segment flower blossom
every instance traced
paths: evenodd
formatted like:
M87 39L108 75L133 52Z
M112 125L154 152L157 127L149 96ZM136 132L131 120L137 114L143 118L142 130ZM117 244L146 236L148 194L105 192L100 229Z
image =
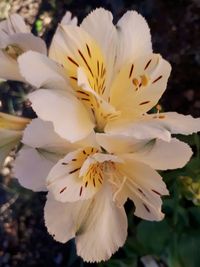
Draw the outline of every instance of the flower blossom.
M10 115L0 112L0 168L1 168L3 164L5 159L8 155L12 149L14 149L17 144L19 143L22 136L23 131L26 126L30 121L29 119L19 117L11 115Z
M193 153L188 145L173 137L169 143L162 140L140 140L121 135L111 135L102 133L94 134L78 142L70 143L55 133L52 122L47 122L40 119L35 119L26 127L22 140L24 146L20 151L15 161L14 172L15 176L24 187L37 191L49 191L45 208L45 223L48 230L55 240L64 243L75 237L77 252L85 261L96 262L109 259L114 252L125 243L127 232L127 218L123 207L128 198L134 202L135 208L135 215L144 219L154 221L162 220L164 216L161 210L162 201L161 196L168 195L168 191L161 177L154 169L161 170L178 168L184 166Z
M101 8L88 15L78 27L76 19L72 19L68 13L57 30L51 44L48 57L43 54L32 51L25 52L17 58L21 74L25 80L37 89L28 96L38 118L33 120L25 129L22 140L23 146L16 159L14 170L15 175L22 185L35 191L48 191L47 201L45 207L45 223L49 232L56 240L64 243L70 239L75 238L77 253L86 261L92 262L106 260L125 242L127 233L127 220L123 205L128 199L132 200L135 206L134 214L142 219L160 221L163 217L161 196L169 194L166 186L157 170L162 170L180 168L186 164L192 155L192 151L188 145L172 137L171 134L178 133L189 134L200 130L200 119L196 119L173 112L152 114L148 113L157 103L165 90L171 69L170 64L159 55L153 53L149 28L143 17L136 12L132 11L126 13L115 26L112 21L112 13Z
M78 27L69 23L67 25L61 24L57 30L50 47L49 58L44 55L31 51L23 54L18 60L22 76L31 84L40 89L28 95L33 108L40 119L52 122L57 133L62 137L72 142L82 139L92 132L119 133L141 139L159 138L163 140L169 141L173 133L191 134L200 130L200 124L199 119L194 119L190 116L184 116L175 112L160 113L156 115L147 113L156 105L166 88L167 82L171 69L171 65L158 54L153 54L149 27L143 17L134 11L127 12L119 21L115 27L112 22L112 13L101 8L89 14ZM26 68L30 61L32 66ZM53 110L52 106L57 106Z
M29 50L36 51L43 54L46 54L46 47L45 42L41 39L35 36L31 33L29 29L26 25L22 17L17 14L13 14L6 20L0 22L0 78L6 80L13 80L22 81L24 80L21 75L18 67L17 58L25 52Z

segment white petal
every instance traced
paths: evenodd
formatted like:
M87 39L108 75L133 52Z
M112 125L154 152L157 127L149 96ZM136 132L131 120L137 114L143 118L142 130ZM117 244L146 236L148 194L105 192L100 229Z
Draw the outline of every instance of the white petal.
M135 11L127 11L119 21L117 25L118 32L119 44L117 56L117 67L119 68L126 63L129 63L130 61L150 53L152 52L152 48L150 30L146 21L142 16Z
M142 149L137 152L130 155L130 158L137 160L146 164L150 166L154 169L160 170L175 169L184 167L185 165L190 159L192 155L192 151L191 149L186 143L182 142L175 138L172 138L170 142L165 142L161 140L158 139L149 143Z
M156 116L152 114L152 115L147 116L147 123L150 127L157 124L159 127L163 127L169 131L173 134L182 134L187 135L195 133L200 131L200 118L193 118L192 116L179 114L175 112L168 112L164 113L161 113Z
M77 235L75 239L77 248L77 254L82 257L85 261L90 262L98 262L108 260L115 251L124 244L127 234L127 220L124 208L120 208L116 206L112 199L112 192L109 186L105 186L97 195L91 203L91 205L88 210L87 217L81 226Z
M146 140L142 141L135 138L131 136L120 135L110 134L106 134L96 133L96 137L97 141L101 147L103 147L107 152L112 153L118 153L116 154L123 153L128 153L135 152L139 150L149 142L149 140Z
M113 71L113 69L115 61L117 46L117 32L115 27L113 24L113 18L112 13L102 8L98 8L93 11L85 18L80 26L90 34L98 44L104 54L105 58L106 65L110 80L112 79Z
M93 131L93 125L87 112L83 104L74 97L66 93L59 94L58 92L47 90L42 90L42 89L30 94L29 93L29 98L32 104L34 110L41 119L52 122L54 126L55 131L63 138L69 140L70 142L74 142L84 138L88 135Z
M20 33L26 33L30 32L30 30L26 24L25 24L24 20L20 15L16 14L11 14L8 19L0 23L0 30L2 30L8 34Z
M1 49L5 49L10 46L18 47L16 48L23 52L22 53L29 50L37 51L40 53L46 54L46 46L44 42L41 38L37 37L30 33L19 33L10 35L3 38L1 31L0 34L0 47ZM0 62L0 77L4 78L5 79L10 79L14 80L23 81L23 78L19 72L17 61L16 59L11 56L6 51L2 50L0 52L1 61ZM16 53L16 58L17 58L18 55Z
M47 50L45 42L40 38L35 36L32 34L19 33L19 34L12 35L9 39L9 43L11 44L13 43L18 45L24 52L27 51L31 50L34 51L44 54L47 54Z
M168 142L171 140L171 135L168 129L164 128L164 127L155 121L151 120L153 122L151 123L147 122L149 121L144 121L142 117L141 120L136 120L132 122L128 121L128 122L122 120L122 121L119 120L111 121L107 124L105 128L105 132L109 134L119 134L135 138L141 140L147 140L157 138L161 139Z
M72 13L68 11L67 11L63 17L60 23L62 25L70 25L77 26L78 21L77 17L72 17ZM56 30L55 34L53 38L55 39L59 39L60 35L59 30L60 25L59 24ZM51 51L51 48L50 49ZM51 55L51 52L50 53Z
M76 235L75 239L77 248L77 254L83 258L86 262L98 262L109 259L116 250L124 244L127 234L127 220L124 208L118 208L112 200L112 193L109 187L106 187L98 193L93 199L71 203L64 203L56 202L49 194L45 208L45 223L49 231L57 241L64 243Z
M44 55L41 54L36 52L30 51L23 54L23 55L18 58L19 66L21 74L29 83L39 88L41 87L46 88L65 90L68 88L68 84L64 76L64 73L62 67L57 64ZM30 64L31 61L31 66ZM29 66L28 68L26 67Z
M200 118L194 118L188 114L187 116L174 112L168 112L164 113L154 114L142 116L141 119L138 119L132 122L128 121L113 121L109 122L105 128L105 132L112 134L123 134L127 136L132 136L139 139L151 139L158 138L163 140L169 142L171 138L171 134L183 134L188 135L200 131Z
M24 146L20 151L19 154L18 154L14 164L14 175L18 180L21 185L26 188L30 189L34 191L46 191L46 179L52 167L55 165L56 161L55 159L53 160L50 154L48 156L48 153L37 150L33 148L28 147Z
M62 243L64 243L71 239L75 237L76 227L76 216L78 216L77 212L78 208L77 210L78 203L82 204L82 202L68 203L62 203L58 201L55 200L54 197L49 194L48 193L46 204L44 210L44 212L45 224L47 228L49 233L58 241Z
M77 17L72 17L71 11L70 13L68 10L62 19L56 30L55 34L54 34L52 43L50 47L49 56L51 58L55 60L54 55L53 57L54 51L53 53L54 49L53 47L54 45L54 40L59 40L60 38L60 25L72 25L77 26L78 21Z
M158 173L148 166L148 165L131 160L129 160L125 164L121 165L121 169L124 176L127 178L123 189L127 195L134 203L136 208L135 211L135 215L144 219L153 221L154 220L158 221L163 219L164 215L161 211L161 207L162 203L161 196L163 195L167 195L168 191L165 184L162 180L162 177Z
M71 150L74 146L70 143L64 139L62 139L59 135L55 133L52 122L42 121L41 119L37 118L38 119L33 119L29 125L26 128L24 132L22 142L25 144L34 148L42 148L50 152L59 153L57 154L64 155Z
M62 25L72 25L76 26L78 22L78 21L77 17L72 17L72 13L70 12L68 10L62 19L61 22Z
M69 152L73 150L77 149L81 147L86 147L91 146L96 148L100 148L96 141L95 135L94 131L88 136L86 138L79 141L75 143L71 143L67 141L68 140L62 138L57 134L56 134L54 130L53 125L51 122L40 120L42 119L36 118L38 119L33 119L29 125L28 125L24 131L22 141L25 145L35 148L41 148L47 151L56 153L64 156L65 155Z
M31 50L44 54L48 53L47 52L47 50L45 42L40 38L35 36L31 33L18 33L7 36L8 37L4 38L4 42L1 42L1 48L5 48L10 45L14 45L18 47L24 52L29 51L27 50Z

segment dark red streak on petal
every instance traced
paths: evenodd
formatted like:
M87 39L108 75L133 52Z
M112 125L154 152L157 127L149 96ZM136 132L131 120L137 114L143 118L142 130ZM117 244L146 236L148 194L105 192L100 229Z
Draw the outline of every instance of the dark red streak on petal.
M78 63L70 57L68 57L68 60L78 67L79 67Z
M143 203L143 205L147 211L147 212L151 213L150 210L147 206L147 205Z
M81 57L85 63L92 76L93 78L94 76L94 75L87 61L84 56L80 50L78 50L78 52Z
M60 190L60 194L64 192L67 188L68 187L64 187L64 188Z
M77 168L69 172L69 174L72 174L80 170L82 168Z
M145 101L143 102L142 102L138 105L144 105L150 103L150 101Z
M152 188L152 192L156 193L157 195L161 196L161 194L157 191L153 189Z
M79 195L80 197L82 194L83 187L81 185Z
M150 64L152 60L151 58L146 65L144 69L145 71L147 69Z
M152 82L152 84L156 83L158 81L162 78L162 75L160 76Z

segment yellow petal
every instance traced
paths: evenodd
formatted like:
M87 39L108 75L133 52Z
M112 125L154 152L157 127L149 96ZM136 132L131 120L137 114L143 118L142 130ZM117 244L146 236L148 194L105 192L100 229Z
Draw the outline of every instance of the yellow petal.
M24 130L26 126L31 120L27 118L24 118L8 114L0 112L0 128L2 128L10 130Z

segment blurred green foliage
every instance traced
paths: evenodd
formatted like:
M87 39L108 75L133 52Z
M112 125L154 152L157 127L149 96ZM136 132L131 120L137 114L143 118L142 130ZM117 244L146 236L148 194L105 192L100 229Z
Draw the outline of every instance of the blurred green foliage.
M38 34L42 31L43 25L43 24L42 20L38 19L37 19L35 23L35 27Z

